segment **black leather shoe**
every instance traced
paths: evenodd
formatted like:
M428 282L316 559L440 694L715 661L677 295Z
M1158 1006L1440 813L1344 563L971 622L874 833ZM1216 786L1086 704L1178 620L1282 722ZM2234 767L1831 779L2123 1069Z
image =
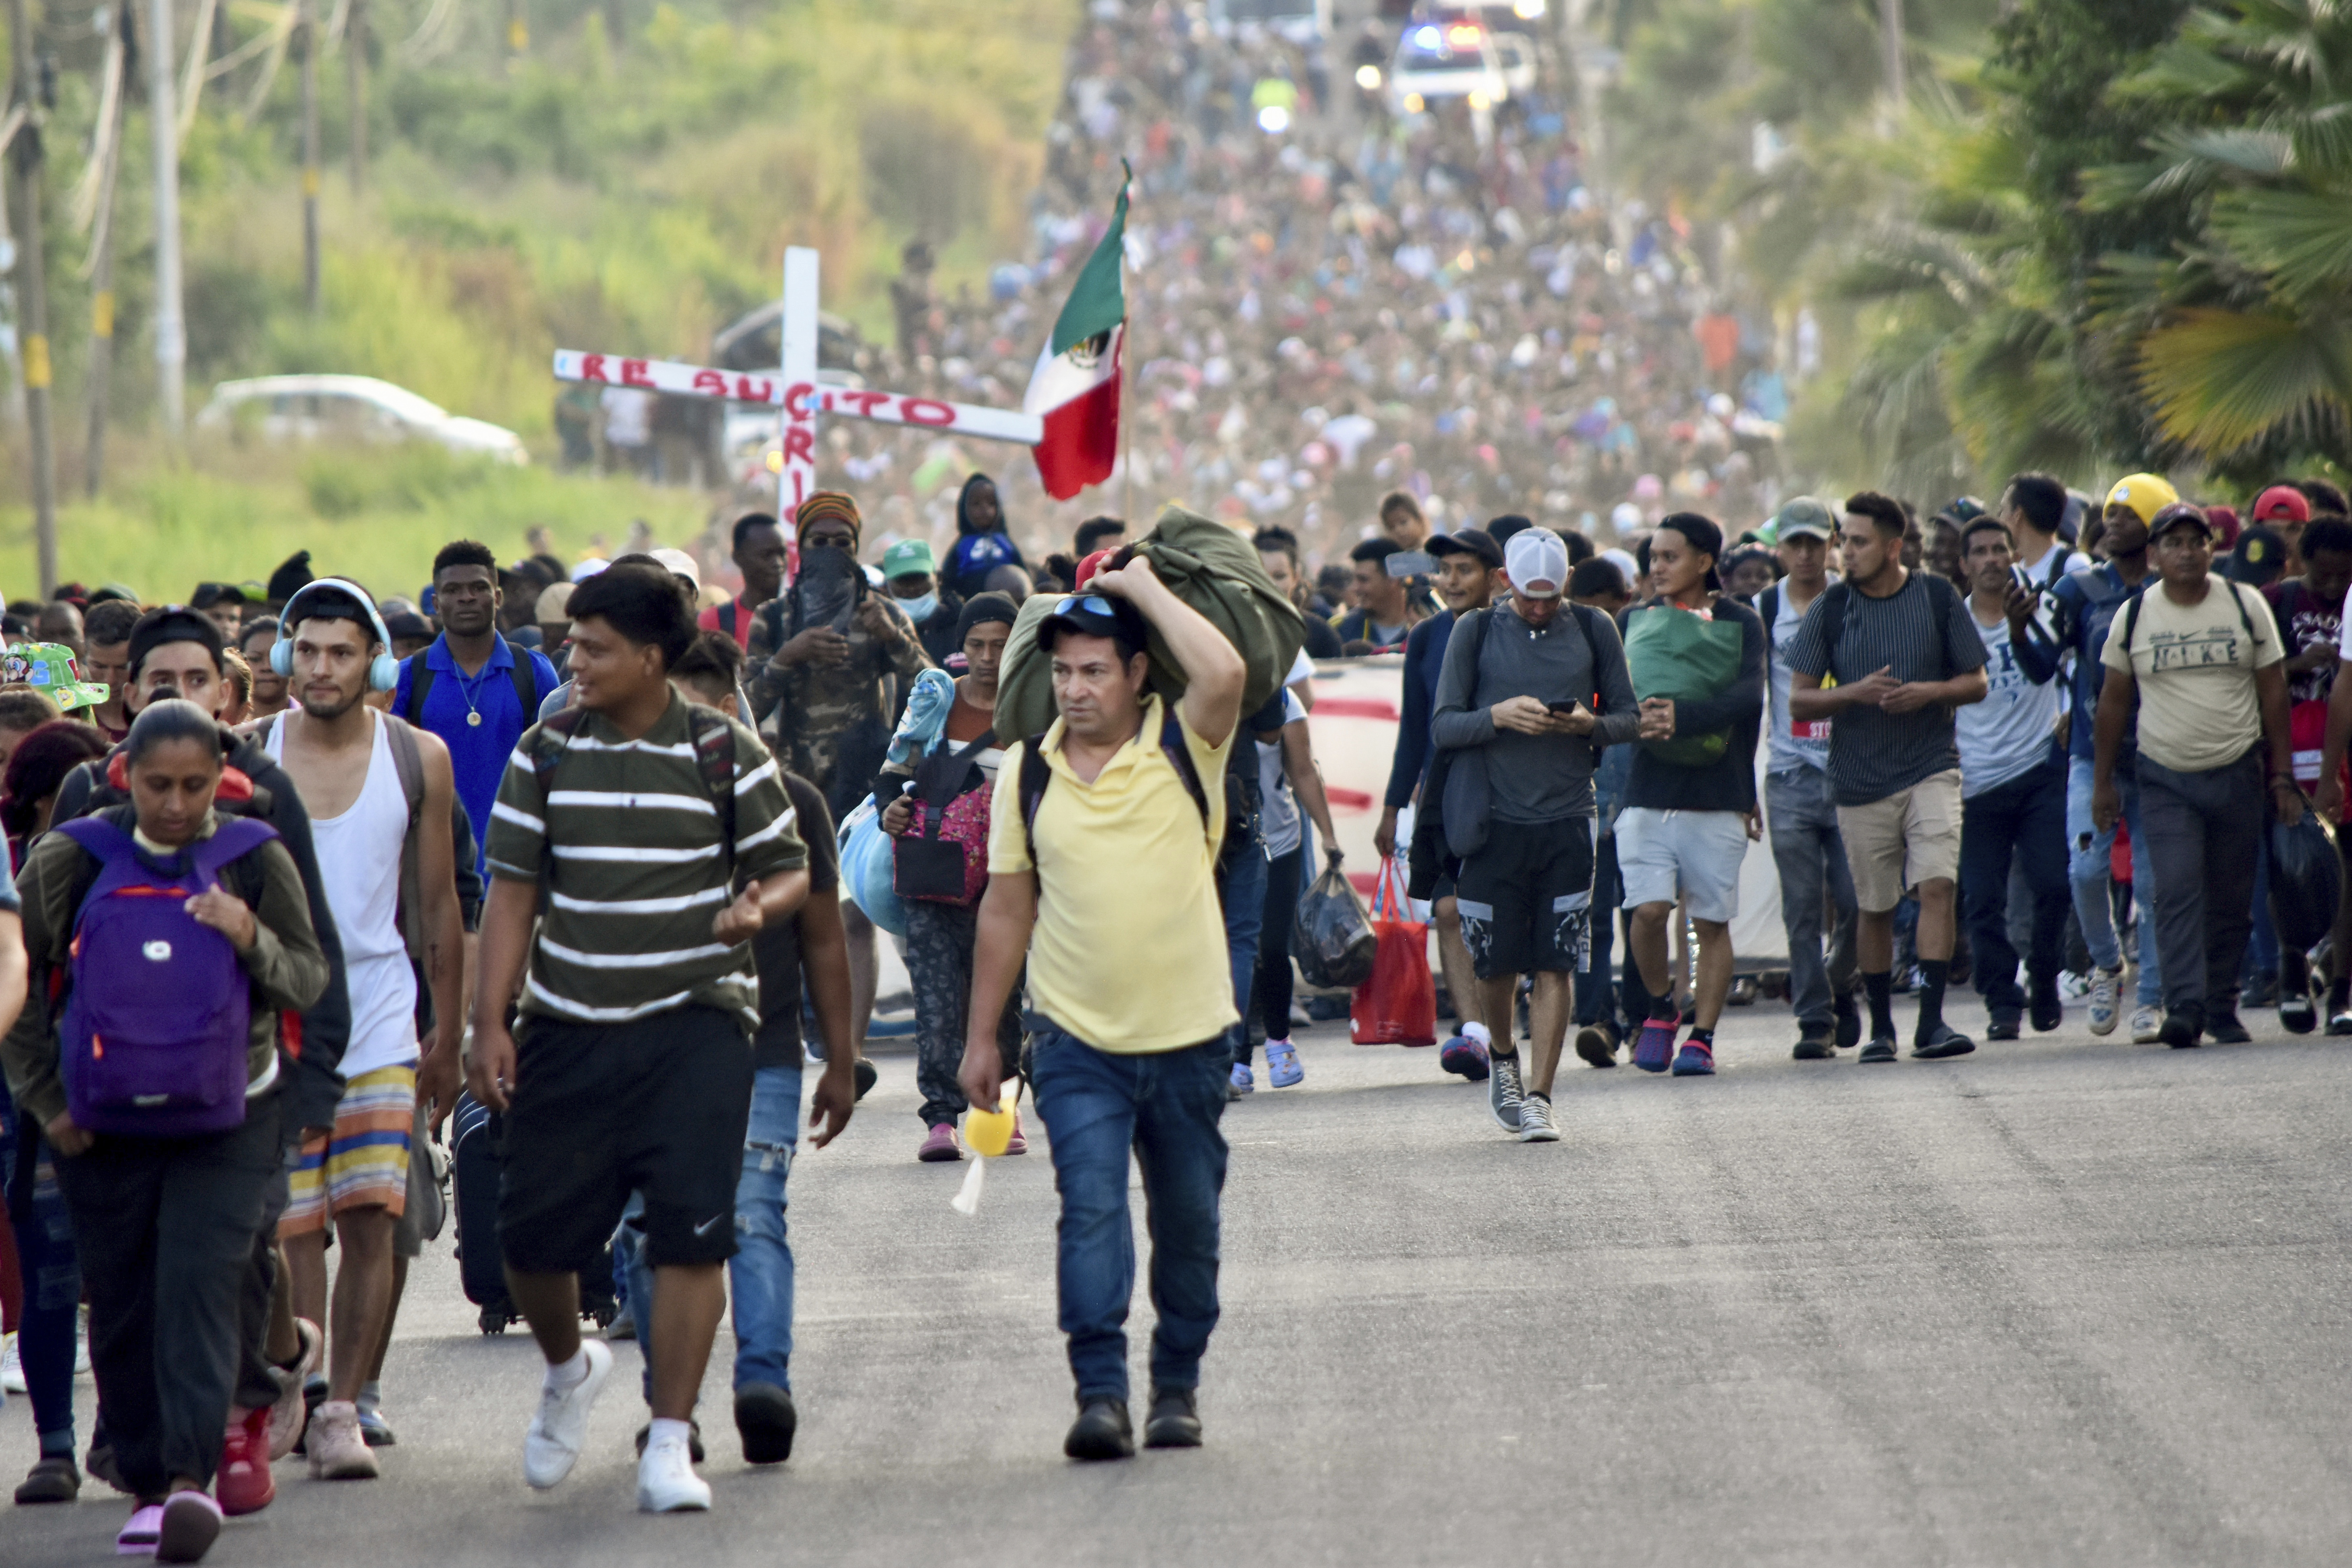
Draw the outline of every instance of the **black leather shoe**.
M2173 1048L2190 1048L2200 1045L2204 1025L2202 1009L2194 1005L2168 1010L2158 1035L2158 1041Z
M1859 1007L1853 994L1846 992L1834 995L1832 1004L1835 1019L1835 1038L1838 1048L1851 1048L1859 1044L1862 1038L1862 1020Z
M2032 1027L2038 1033L2052 1032L2061 1027L2063 1022L2063 1008L2055 979L2032 982L2029 999L2029 1018Z
M2000 1010L1990 1014L1986 1030L1986 1039L1996 1041L2012 1041L2021 1037L2021 1016L2014 1011Z
M2219 1044L2237 1044L2249 1043L2252 1037L2234 1010L2225 1010L2210 1015L2205 1022L2204 1032L2207 1037Z
M797 1424L796 1410L788 1390L764 1383L745 1385L734 1392L734 1415L746 1463L757 1465L782 1463L790 1458Z
M1185 1448L1201 1447L1202 1438L1195 1390L1154 1388L1145 1431L1144 1446L1152 1448Z
M1133 1457L1136 1448L1126 1402L1100 1397L1085 1403L1065 1439L1065 1455L1071 1458L1085 1461L1110 1460Z
M1835 1056L1835 1046L1830 1035L1808 1032L1801 1037L1792 1052L1792 1058L1798 1060L1814 1060L1833 1059Z

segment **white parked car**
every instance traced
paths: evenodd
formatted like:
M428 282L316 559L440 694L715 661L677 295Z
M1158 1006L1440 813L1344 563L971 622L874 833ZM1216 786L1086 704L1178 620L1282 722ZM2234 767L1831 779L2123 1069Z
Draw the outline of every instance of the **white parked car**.
M249 420L264 437L275 441L360 441L379 443L429 439L457 454L483 456L518 466L529 461L521 438L510 430L478 419L452 415L416 393L375 378L336 374L289 374L221 383L194 422L200 429L224 430Z

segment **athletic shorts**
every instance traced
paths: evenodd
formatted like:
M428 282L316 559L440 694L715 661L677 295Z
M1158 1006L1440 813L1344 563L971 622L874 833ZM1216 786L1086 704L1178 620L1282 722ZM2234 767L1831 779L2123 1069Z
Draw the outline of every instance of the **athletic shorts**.
M1727 924L1738 915L1739 871L1748 845L1744 813L1627 807L1620 815L1616 827L1618 862L1623 888L1622 906L1629 909L1687 898L1692 919Z
M1536 972L1584 973L1590 966L1590 917L1595 859L1595 820L1591 817L1574 817L1540 825L1491 824L1486 846L1461 865L1455 895L1464 940L1478 979Z
M523 1019L518 1039L518 1068L510 1110L503 1119L503 1175L498 1213L504 1262L523 1274L578 1272L595 1267L634 1192L644 1194L647 1258L654 1267L721 1264L735 1254L735 1198L750 1112L754 1070L750 1037L739 1016L709 1007L689 1005L620 1025L582 1024L540 1017Z
M289 1201L278 1229L281 1237L324 1231L330 1218L361 1207L380 1206L397 1219L406 1205L415 1102L415 1068L412 1066L394 1066L364 1073L348 1082L328 1137L304 1139L289 1173Z
M1906 790L1862 805L1838 805L1835 812L1860 910L1877 914L1895 910L1904 891L1933 879L1958 878L1963 816L1960 771L1954 769L1934 774Z

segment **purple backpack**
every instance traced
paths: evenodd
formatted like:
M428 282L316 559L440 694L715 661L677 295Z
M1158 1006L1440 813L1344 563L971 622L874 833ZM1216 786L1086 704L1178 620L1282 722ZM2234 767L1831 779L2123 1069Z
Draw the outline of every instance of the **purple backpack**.
M62 1072L74 1123L90 1132L169 1137L224 1131L245 1121L251 1000L248 979L229 940L186 913L184 901L217 884L220 869L278 836L268 825L247 818L223 817L212 836L162 861L139 849L129 833L99 817L84 817L58 828L99 861L100 870L79 908L71 949L71 990L61 1022Z

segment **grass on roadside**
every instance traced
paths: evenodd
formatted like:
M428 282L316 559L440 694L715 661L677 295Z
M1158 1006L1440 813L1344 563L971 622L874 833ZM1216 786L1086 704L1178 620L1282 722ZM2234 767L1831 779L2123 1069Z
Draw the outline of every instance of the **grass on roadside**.
M110 480L96 500L83 499L77 484L60 502L58 533L61 581L121 582L151 602L185 597L200 581L265 581L280 562L307 548L316 574L351 576L378 595L415 594L428 579L431 557L444 542L461 537L479 539L508 561L525 553L525 532L544 524L566 560L585 556L600 534L609 549L621 549L633 521L643 519L659 543L684 543L703 531L709 503L705 492L455 457L434 446L283 448L198 445L180 459L118 437L110 447ZM0 588L11 598L33 595L38 585L32 510L19 492L0 499Z

